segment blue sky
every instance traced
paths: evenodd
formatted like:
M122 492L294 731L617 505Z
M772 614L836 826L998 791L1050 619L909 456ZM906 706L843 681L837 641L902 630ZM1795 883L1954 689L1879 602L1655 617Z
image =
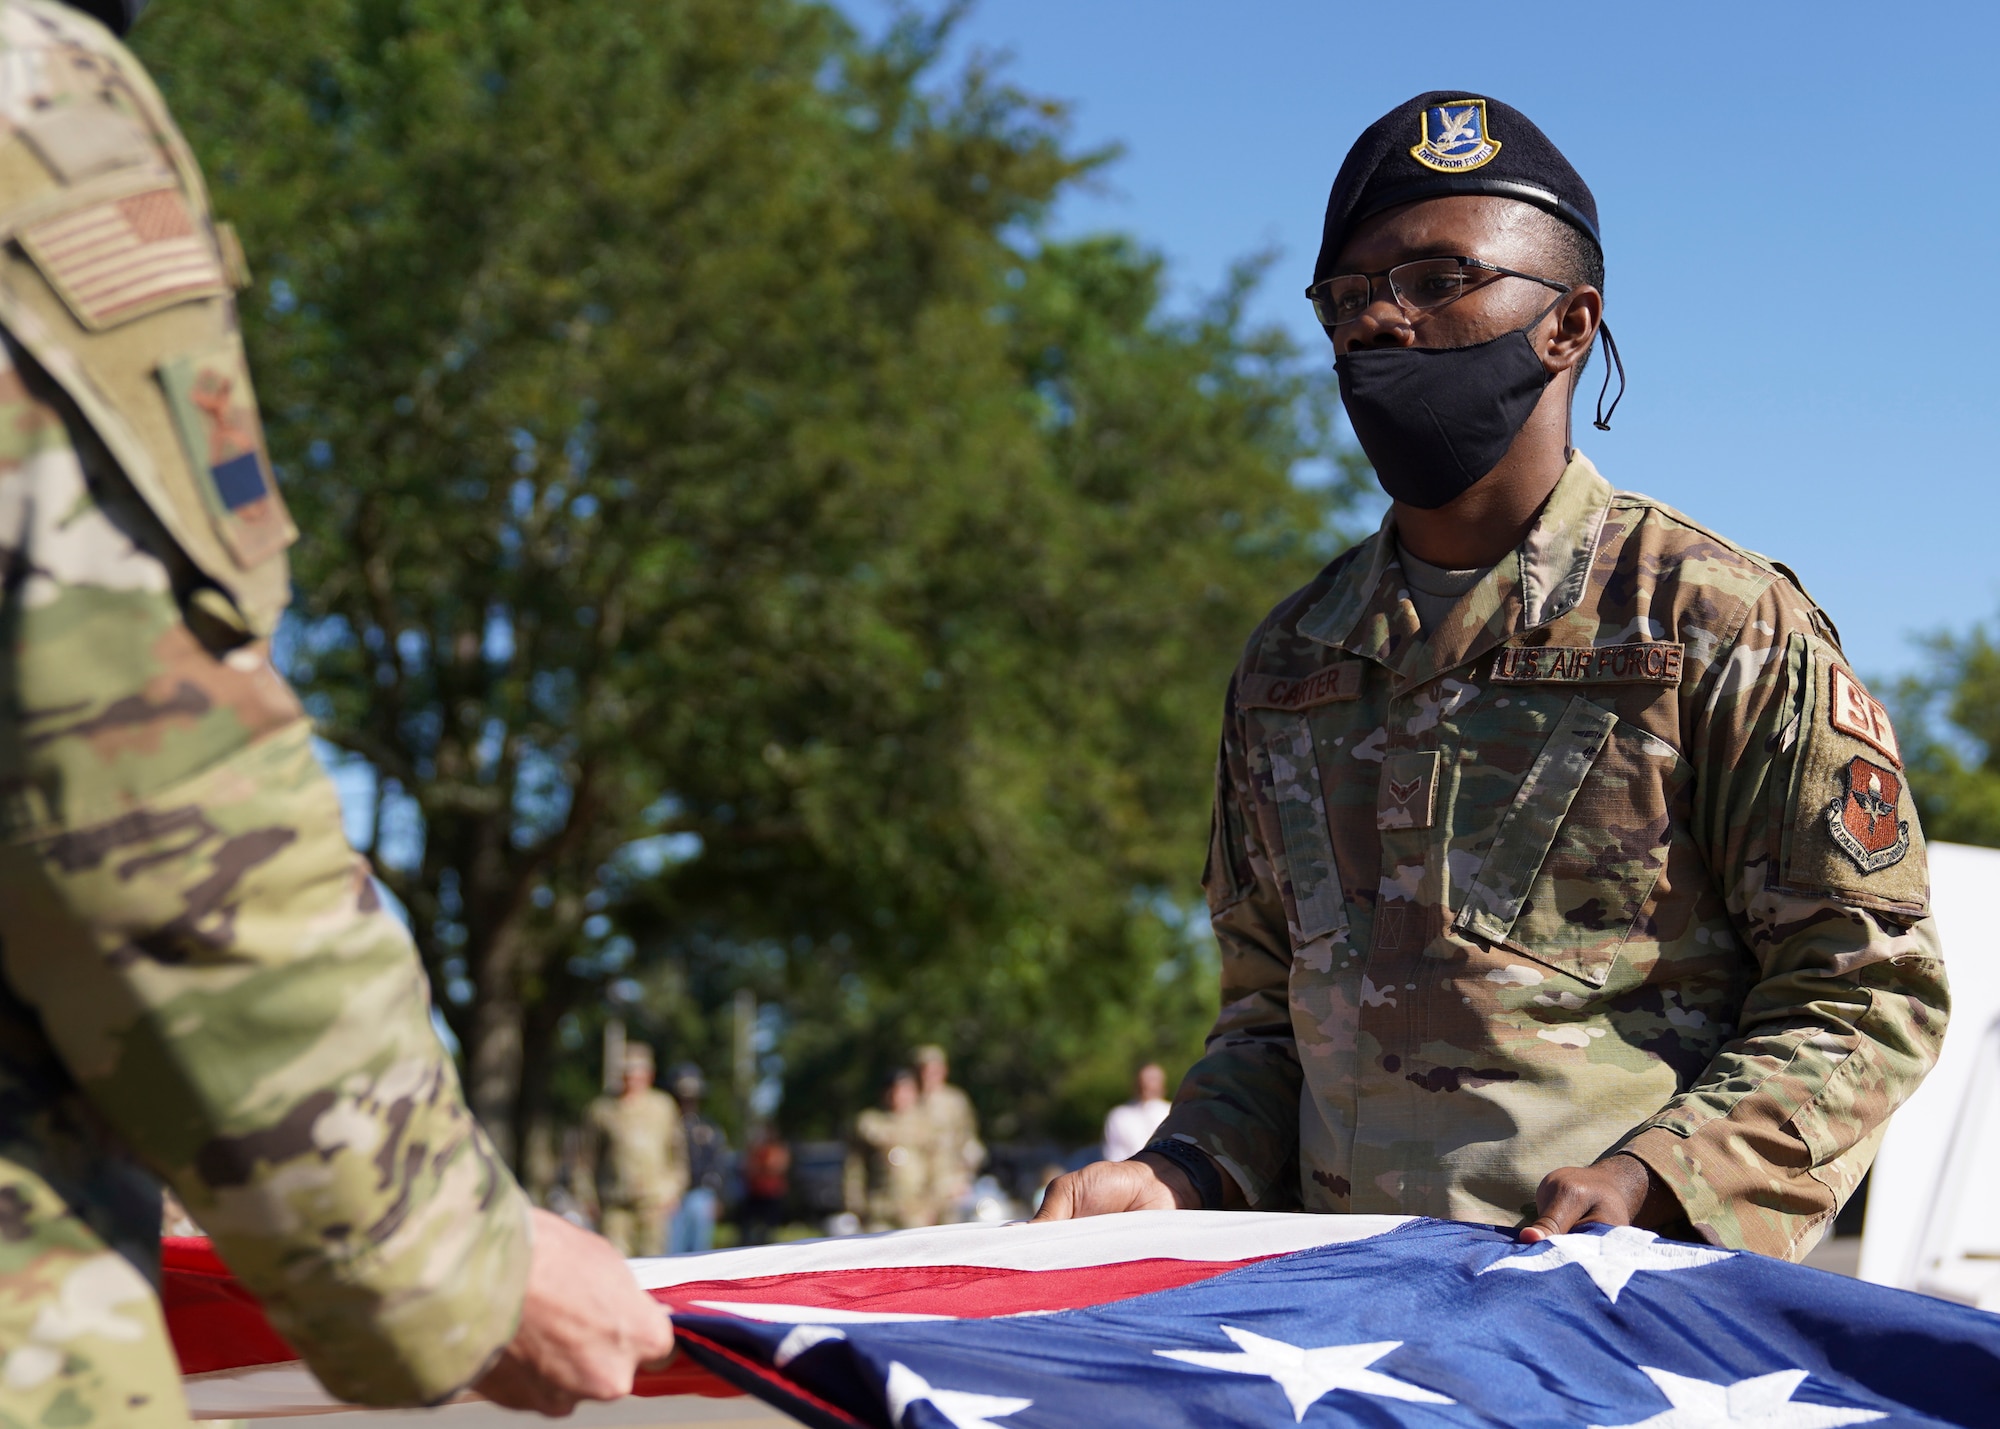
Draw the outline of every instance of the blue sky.
M1607 312L1633 381L1610 434L1579 425L1581 446L1616 484L1652 493L1729 536L1790 564L1841 627L1851 660L1877 678L1919 666L1911 634L1967 626L2000 610L2000 567L1991 556L2000 510L2000 416L1989 337L2000 323L1991 249L2000 212L1999 7L1968 5L1651 5L1358 6L1286 0L1230 5L1162 0L986 0L965 25L963 43L1012 52L1008 74L1026 89L1073 102L1077 142L1127 146L1098 193L1073 196L1059 215L1060 232L1125 229L1166 253L1183 297L1215 287L1234 259L1266 247L1281 254L1256 310L1325 352L1302 298L1331 178L1354 135L1380 114L1422 89L1458 86L1499 96L1530 114L1579 168L1597 196L1608 248ZM871 29L887 14L876 0L849 0L849 11Z

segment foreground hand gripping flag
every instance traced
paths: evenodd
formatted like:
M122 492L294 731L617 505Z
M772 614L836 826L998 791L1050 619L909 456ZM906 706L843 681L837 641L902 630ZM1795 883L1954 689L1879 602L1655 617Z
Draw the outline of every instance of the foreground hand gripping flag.
M1636 1229L1593 1227L1529 1247L1502 1230L1419 1218L1148 1211L1044 1226L966 1226L633 1262L643 1284L674 1309L682 1360L640 1392L754 1393L810 1425L902 1429L1037 1429L1041 1426L1562 1426L1566 1429L1828 1429L1849 1424L2000 1426L2000 1316L1760 1257L1668 1241ZM197 1413L298 1413L316 1402L274 1336L248 1359L190 1343L196 1332L170 1275L168 1301Z

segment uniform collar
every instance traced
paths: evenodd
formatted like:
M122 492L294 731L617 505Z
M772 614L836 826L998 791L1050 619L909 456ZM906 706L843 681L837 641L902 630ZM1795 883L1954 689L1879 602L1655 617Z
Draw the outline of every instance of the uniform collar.
M1442 628L1423 633L1396 554L1392 514L1298 624L1299 634L1383 665L1394 671L1397 694L1467 663L1516 636L1568 614L1582 599L1614 490L1581 453L1574 453L1536 522L1519 546L1505 555L1457 605Z

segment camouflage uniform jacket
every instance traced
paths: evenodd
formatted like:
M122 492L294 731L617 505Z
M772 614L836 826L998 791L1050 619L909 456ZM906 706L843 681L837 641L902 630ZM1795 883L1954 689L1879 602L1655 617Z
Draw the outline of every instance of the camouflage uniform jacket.
M432 1402L469 1382L515 1331L529 1255L526 1201L469 1115L451 1062L433 1032L425 979L405 929L380 903L367 866L345 843L335 791L314 757L305 712L270 664L267 638L284 606L291 526L271 476L231 297L243 267L228 233L211 222L200 174L153 87L132 57L91 20L44 0L0 0L0 1331L0 1421L147 1423L181 1416L178 1377L141 1269L156 1263L163 1176L330 1391L367 1402Z
M584 1124L587 1144L584 1159L591 1172L580 1192L595 1211L611 1207L667 1207L678 1203L690 1185L686 1132L678 1105L667 1093L649 1088L635 1096L609 1095L595 1099L587 1109Z
M933 1191L934 1126L919 1106L900 1111L867 1108L858 1114L845 1174L845 1199L848 1209L862 1217L867 1230L903 1229L936 1224L937 1208Z
M969 1191L975 1173L985 1157L985 1148L978 1138L977 1115L968 1095L958 1086L946 1083L921 1097L919 1106L933 1134L931 1195L941 1211L946 1211Z
M1207 891L1222 958L1221 1014L1163 1129L1214 1156L1258 1208L1414 1213L1502 1224L1529 1217L1544 1174L1629 1150L1673 1188L1693 1229L1712 1242L1796 1258L1809 1249L1868 1167L1885 1122L1936 1060L1948 1004L1920 834L1887 718L1844 662L1833 627L1787 573L1652 500L1614 490L1577 456L1527 538L1427 633L1405 594L1389 522L1281 604L1253 635L1227 695Z

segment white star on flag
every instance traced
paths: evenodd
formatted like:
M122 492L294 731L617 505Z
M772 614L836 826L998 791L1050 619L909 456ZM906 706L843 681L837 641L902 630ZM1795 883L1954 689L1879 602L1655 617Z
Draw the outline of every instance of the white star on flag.
M1655 1233L1623 1225L1601 1235L1560 1234L1547 1238L1547 1250L1512 1255L1487 1266L1478 1274L1507 1270L1540 1272L1555 1270L1567 1265L1578 1265L1614 1304L1632 1276L1643 1271L1670 1271L1694 1268L1730 1258L1735 1253L1662 1240Z
M1155 1350L1156 1355L1227 1372L1267 1376L1279 1383L1295 1412L1295 1420L1301 1423L1308 1408L1335 1388L1418 1403L1453 1404L1454 1400L1368 1368L1404 1342L1392 1341L1304 1348L1224 1324L1220 1330L1241 1349L1236 1353L1184 1350Z
M1728 1384L1713 1383L1677 1375L1661 1369L1641 1366L1642 1371L1657 1385L1673 1407L1636 1423L1609 1429L1733 1429L1737 1426L1751 1426L1755 1429L1825 1429L1883 1419L1884 1412L1796 1402L1790 1397L1809 1374L1800 1368L1758 1376Z
M773 1356L774 1368L783 1369L801 1354L821 1343L846 1339L845 1332L832 1326L802 1324L792 1328L779 1344Z
M886 1384L890 1423L900 1425L909 1406L920 1401L928 1402L957 1429L1009 1429L992 1423L991 1419L1006 1417L1032 1406L1031 1400L933 1388L921 1375L900 1362L891 1362Z

